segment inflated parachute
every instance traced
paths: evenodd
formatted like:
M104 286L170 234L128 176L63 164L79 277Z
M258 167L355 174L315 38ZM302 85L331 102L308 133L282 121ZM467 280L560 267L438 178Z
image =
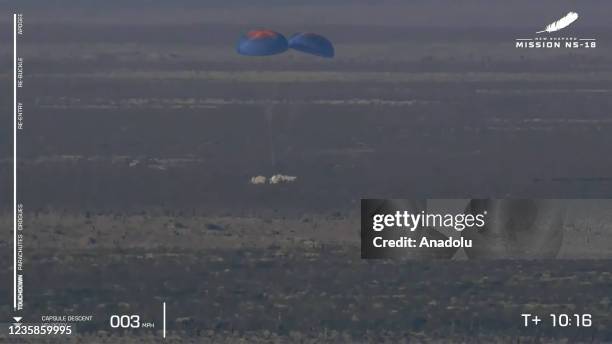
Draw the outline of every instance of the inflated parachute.
M281 34L271 30L262 29L260 30L250 30L239 39L236 49L239 54L250 56L266 56L278 54L285 52L288 48L288 43L286 38Z
M335 53L333 45L328 39L318 34L312 33L297 33L292 36L289 40L289 48L303 52L327 58L333 58Z

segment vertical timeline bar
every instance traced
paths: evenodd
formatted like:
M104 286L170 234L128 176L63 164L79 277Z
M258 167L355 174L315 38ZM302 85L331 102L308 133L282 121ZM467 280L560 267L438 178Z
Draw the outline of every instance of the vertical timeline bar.
M13 84L14 117L13 134L14 134L13 141L13 205L14 210L13 227L13 242L14 240L13 249L13 303L14 309L17 309L17 14L13 14L14 33L13 36L14 41L13 52L14 71Z
M166 302L163 302L163 330L162 334L163 338L166 338Z

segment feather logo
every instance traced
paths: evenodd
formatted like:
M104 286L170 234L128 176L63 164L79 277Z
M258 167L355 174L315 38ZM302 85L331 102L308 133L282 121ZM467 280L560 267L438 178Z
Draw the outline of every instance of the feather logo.
M567 27L577 20L580 16L575 12L570 12L562 18L546 26L544 30L536 32L538 34L546 32L555 32Z

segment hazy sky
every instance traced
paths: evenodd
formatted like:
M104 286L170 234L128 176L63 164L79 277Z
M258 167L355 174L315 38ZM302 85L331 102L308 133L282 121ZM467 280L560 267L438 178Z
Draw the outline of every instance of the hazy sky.
M609 16L612 11L612 0L515 0L511 1L469 0L393 0L389 1L337 0L287 1L273 0L260 1L248 0L215 0L163 1L159 0L139 1L128 4L124 1L56 1L22 0L22 11L40 21L59 22L85 21L92 22L121 22L126 24L134 20L150 22L151 24L181 21L187 23L202 22L220 22L236 24L253 24L273 22L277 24L338 24L419 26L500 27L541 26L559 18L569 11L576 11L581 15L580 24L586 26L612 26Z

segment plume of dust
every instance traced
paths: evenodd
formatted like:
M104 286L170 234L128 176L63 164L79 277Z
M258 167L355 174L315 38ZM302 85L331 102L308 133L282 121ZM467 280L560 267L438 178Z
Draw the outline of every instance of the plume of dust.
M287 183L291 183L297 180L297 176L292 176L280 174L276 174L268 178L264 176L260 175L251 177L250 182L251 184L258 185L267 184L265 183L274 184Z
M297 178L296 176L291 176L279 174L274 174L276 175L271 176L269 180L270 185L271 184L286 183L294 182Z
M258 185L259 184L264 184L267 182L267 178L265 176L257 175L259 176L255 176L251 177L250 182L252 184Z

